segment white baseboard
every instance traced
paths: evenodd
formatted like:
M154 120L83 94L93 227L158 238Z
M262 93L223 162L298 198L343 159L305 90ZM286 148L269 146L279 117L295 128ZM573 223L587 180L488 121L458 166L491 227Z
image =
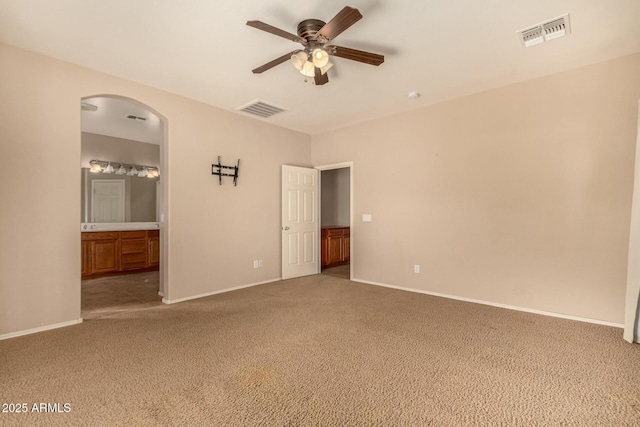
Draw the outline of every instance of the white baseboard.
M434 296L457 300L508 309L518 311L566 319L602 325L619 328L624 328L623 323L618 323L595 319L581 317L550 312L522 307L503 304L446 294L422 290L413 288L409 288L375 282L354 278L353 281L378 286Z
M233 291L255 286L261 285L278 281L283 280L280 278L276 278L265 281L242 285L236 287L224 289L196 295L175 299L171 299L163 298L162 302L166 304L173 304L195 299L197 299L214 295Z
M14 332L6 334L0 335L0 340L3 340L36 333L50 330L79 324L83 322L82 317L80 319L54 324L26 330Z

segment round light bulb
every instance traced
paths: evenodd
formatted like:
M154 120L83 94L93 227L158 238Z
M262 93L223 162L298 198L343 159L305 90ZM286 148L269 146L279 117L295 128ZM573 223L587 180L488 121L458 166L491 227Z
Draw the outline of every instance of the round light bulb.
M315 48L312 54L314 66L320 68L324 67L329 61L329 57L328 53L324 50L319 48Z

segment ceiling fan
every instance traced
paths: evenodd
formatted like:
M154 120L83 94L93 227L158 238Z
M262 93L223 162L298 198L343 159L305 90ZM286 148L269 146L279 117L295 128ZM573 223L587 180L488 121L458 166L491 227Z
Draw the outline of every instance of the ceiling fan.
M329 82L327 72L333 65L329 60L330 55L377 66L384 62L384 55L328 44L332 40L362 18L358 9L346 6L332 19L327 23L317 19L306 19L299 23L297 29L297 35L282 30L257 20L247 21L246 25L259 29L301 44L304 48L294 50L279 57L253 70L254 75L268 70L290 59L295 68L308 78L313 77L316 85L323 85Z

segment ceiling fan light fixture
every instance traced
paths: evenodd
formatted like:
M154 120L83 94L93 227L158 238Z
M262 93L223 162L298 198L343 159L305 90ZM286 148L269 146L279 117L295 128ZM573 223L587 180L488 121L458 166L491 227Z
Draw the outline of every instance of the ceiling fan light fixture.
M309 77L314 77L315 75L315 68L314 64L310 61L306 61L303 67L300 71L304 76Z
M322 75L326 74L327 71L332 68L334 64L330 62L326 62L328 63L324 66L320 68L321 72Z
M313 50L312 54L312 58L314 66L320 68L324 67L329 61L329 56L327 52L323 49L319 48L317 48Z
M307 61L307 56L305 52L301 51L291 56L291 61L293 65L298 71L302 71L302 70L304 66Z
M320 86L329 82L327 72L332 66L329 61L331 56L334 56L375 66L381 65L384 61L384 56L370 52L338 46L326 45L361 19L362 15L357 8L346 6L327 22L316 19L306 19L300 22L297 27L297 35L257 20L246 21L246 25L301 44L303 48L294 50L270 61L252 70L252 74L260 74L278 65L291 60L293 66L307 78L313 78L314 84Z

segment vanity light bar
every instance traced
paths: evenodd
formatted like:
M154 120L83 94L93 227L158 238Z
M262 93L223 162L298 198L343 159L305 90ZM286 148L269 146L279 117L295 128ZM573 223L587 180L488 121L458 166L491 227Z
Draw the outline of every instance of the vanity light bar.
M92 173L104 173L109 174L114 173L117 175L123 175L143 177L154 178L159 176L159 168L154 166L139 165L99 160L91 160L89 163L91 167L89 171Z

